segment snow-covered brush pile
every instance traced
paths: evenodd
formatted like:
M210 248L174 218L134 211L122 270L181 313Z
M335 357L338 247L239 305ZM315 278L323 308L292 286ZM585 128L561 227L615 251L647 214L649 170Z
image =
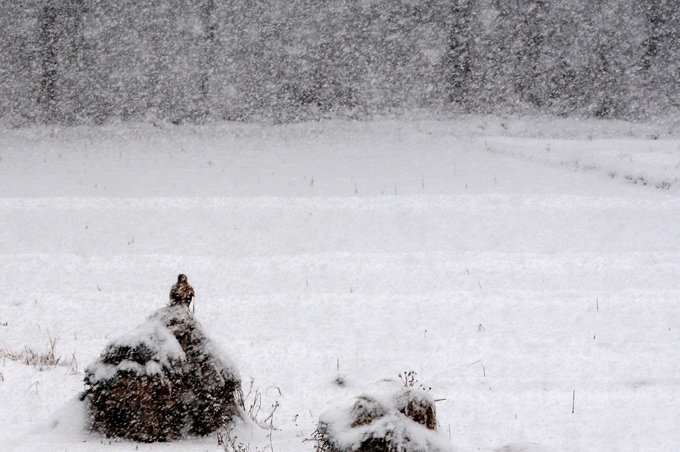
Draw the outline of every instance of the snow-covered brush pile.
M240 386L240 378L234 366L226 359L220 357L186 306L176 305L162 308L136 329L109 344L98 360L85 370L85 390L81 398L86 399L92 423L91 428L108 436L148 442L173 440L187 435L206 435L231 422L240 413L235 395Z
M347 403L325 413L320 417L319 424L314 436L318 452L448 452L452 450L452 446L436 432L437 421L434 400L427 391L409 386L405 386L394 380L385 380L377 384L367 392Z

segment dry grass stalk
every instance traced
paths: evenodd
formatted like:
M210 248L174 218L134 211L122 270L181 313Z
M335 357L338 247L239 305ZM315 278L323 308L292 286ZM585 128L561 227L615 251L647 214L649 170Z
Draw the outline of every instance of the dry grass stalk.
M48 335L48 348L43 352L38 352L27 346L20 352L8 349L0 349L0 358L4 360L6 359L37 367L41 370L45 368L60 366L70 367L72 373L77 373L78 367L74 352L69 359L63 359L56 354L56 348L57 338Z
M276 429L273 424L274 420L274 415L280 403L277 400L273 405L269 415L260 421L260 415L262 408L262 392L255 385L252 377L246 393L240 386L236 391L236 400L238 405L249 418L253 422L260 427L268 431L266 437L270 443L262 449L251 446L250 443L245 443L238 441L238 437L232 435L232 429L223 429L217 433L218 446L222 446L226 452L274 452L272 433ZM281 395L281 389L275 386L270 386L277 390L279 395Z

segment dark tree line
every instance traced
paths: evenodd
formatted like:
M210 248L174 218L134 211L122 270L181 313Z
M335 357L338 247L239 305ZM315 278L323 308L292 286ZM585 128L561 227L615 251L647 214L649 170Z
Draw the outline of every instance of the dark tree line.
M528 112L636 119L680 112L680 4L675 0L311 0L254 0L246 2L219 0L0 0L0 120L12 124L39 122L81 123L160 118L176 122L212 119L248 120L253 119L297 120L326 117L359 117L417 109L466 112Z

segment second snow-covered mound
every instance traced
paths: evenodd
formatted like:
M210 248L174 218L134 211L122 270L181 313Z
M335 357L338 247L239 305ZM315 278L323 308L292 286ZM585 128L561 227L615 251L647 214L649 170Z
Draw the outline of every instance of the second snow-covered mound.
M321 416L316 434L317 451L322 452L448 452L452 450L450 445L436 433L436 412L433 399L428 392L411 387L405 387L394 381L383 381L352 401L327 412Z
M161 308L139 327L109 344L98 360L85 370L85 390L82 396L87 402L93 429L111 437L120 437L140 441L164 441L179 438L185 435L206 435L233 420L239 413L235 393L240 387L240 378L235 368L227 359L220 357L187 307L182 304Z

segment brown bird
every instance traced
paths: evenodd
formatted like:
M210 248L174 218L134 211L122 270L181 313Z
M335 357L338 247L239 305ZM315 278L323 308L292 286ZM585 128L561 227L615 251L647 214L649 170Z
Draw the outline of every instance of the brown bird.
M182 304L188 307L190 304L195 294L192 286L188 284L187 276L183 274L178 275L177 283L172 286L169 296L171 305Z

